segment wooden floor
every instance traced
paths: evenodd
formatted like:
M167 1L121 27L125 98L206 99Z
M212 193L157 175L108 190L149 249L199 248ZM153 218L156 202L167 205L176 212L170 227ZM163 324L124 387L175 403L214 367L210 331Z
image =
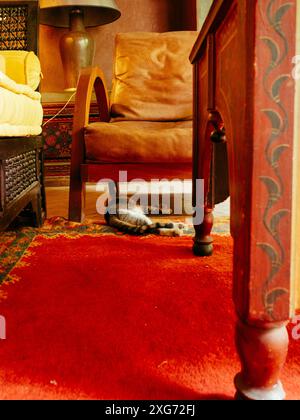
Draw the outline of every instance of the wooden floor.
M69 191L68 187L50 187L46 188L47 210L47 217L50 218L56 216L60 216L68 219L68 207ZM96 202L99 196L99 193L91 191L87 193L85 214L87 219L92 222L97 222L101 216L97 213L96 208Z
M69 191L68 187L46 187L47 205L47 217L50 218L56 216L60 216L66 218L68 217L68 199ZM97 213L96 206L96 202L99 197L101 193L90 190L88 190L86 201L86 208L85 213L86 219L90 222L99 222L103 217ZM227 201L217 206L214 213L216 217L229 216L230 212L230 202L228 199ZM183 219L186 219L186 216L182 216ZM180 219L177 215L176 219Z

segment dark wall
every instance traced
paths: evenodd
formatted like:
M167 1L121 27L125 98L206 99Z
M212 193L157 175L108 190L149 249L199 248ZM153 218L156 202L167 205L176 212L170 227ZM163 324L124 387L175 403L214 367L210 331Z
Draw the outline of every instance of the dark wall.
M169 30L196 30L197 24L197 11L196 0L174 0L169 2L171 7L169 24L170 28Z

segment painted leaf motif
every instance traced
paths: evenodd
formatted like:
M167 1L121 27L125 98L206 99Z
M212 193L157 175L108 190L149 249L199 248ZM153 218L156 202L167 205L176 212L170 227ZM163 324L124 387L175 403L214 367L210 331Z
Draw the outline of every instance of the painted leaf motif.
M266 301L268 305L274 305L278 299L284 295L285 295L289 292L285 289L281 288L277 288L268 293L266 297Z
M274 265L278 263L278 254L274 248L271 245L263 243L259 243L258 245L268 256L273 266Z
M263 37L262 39L266 44L270 50L271 54L272 62L272 66L276 64L278 60L279 54L280 54L278 45L270 38L266 37Z
M281 261L278 254L274 248L270 245L265 243L257 243L258 247L262 249L266 254L268 256L271 263L271 270L268 277L269 279L269 283L271 282L275 275L279 272L281 265Z
M265 109L262 111L266 114L270 121L272 126L273 130L279 131L281 129L282 125L282 121L280 115L275 111L271 109Z
M272 155L272 163L273 165L277 164L280 159L280 158L284 151L290 147L288 144L283 144L279 146L278 146L273 150Z
M266 186L271 200L275 202L281 197L280 187L276 181L269 177L260 177L261 180Z
M275 80L275 81L272 86L272 94L273 98L276 102L280 102L280 91L281 87L286 80L289 80L289 76L288 75L284 75Z
M280 24L282 19L285 14L293 5L292 3L287 3L283 5L276 11L274 18L274 22L276 26L277 25Z
M284 209L279 211L275 214L273 216L271 219L270 223L270 227L274 235L277 235L278 231L278 226L282 218L286 216L288 214L288 210Z

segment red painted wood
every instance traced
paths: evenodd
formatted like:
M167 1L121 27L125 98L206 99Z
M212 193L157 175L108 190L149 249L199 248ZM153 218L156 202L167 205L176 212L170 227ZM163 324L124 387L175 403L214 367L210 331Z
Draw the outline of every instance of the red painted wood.
M263 400L267 399L280 400L285 398L285 393L282 385L280 381L280 374L284 365L287 356L289 339L286 327L286 323L280 324L271 328L259 328L248 325L238 321L236 330L237 344L237 348L241 361L242 368L241 373L236 376L235 381L238 392L237 398L256 400L258 399Z
M245 328L238 328L237 343L243 365L242 380L237 380L237 389L247 399L245 386L258 387L264 397L275 398L283 397L284 393L280 391L274 396L270 390L271 383L280 390L279 373L286 356L285 328L282 327L277 356L269 359L263 349L257 355L257 363L251 363L251 351L263 336L266 349L272 347L272 337L278 333L278 324L287 322L290 315L290 258L291 240L293 124L294 116L294 82L291 76L292 58L295 54L296 12L296 0L216 0L191 54L191 60L195 67L194 163L194 177L204 177L207 197L209 197L209 168L211 163L210 124L213 116L221 119L225 125L229 166L229 177L231 201L231 230L234 241L234 298L237 314ZM196 233L195 243L202 243L204 228L195 225ZM262 373L271 369L273 378ZM257 383L248 378L261 378Z
M249 318L254 319L258 318L269 321L285 319L289 318L290 286L291 234L293 136L294 122L294 98L295 86L291 72L291 65L292 59L295 55L296 11L296 1L277 0L276 2L259 2L256 6L256 14L257 18L255 54L256 60L256 74L254 90L254 160L252 176L253 189L252 210L252 219L256 221L252 225L251 257ZM275 48L276 52L272 61L271 52ZM281 19L273 17L285 12Z

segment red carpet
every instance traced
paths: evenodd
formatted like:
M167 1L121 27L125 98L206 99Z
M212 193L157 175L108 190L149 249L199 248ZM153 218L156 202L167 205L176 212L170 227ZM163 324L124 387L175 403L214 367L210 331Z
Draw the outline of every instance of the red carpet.
M1 286L0 314L7 318L7 340L0 342L0 399L7 399L177 399L231 399L234 394L232 379L240 368L234 349L234 316L231 298L231 271L232 243L229 237L217 237L214 257L200 260L191 254L191 238L164 238L150 237L140 238L108 234L85 236L81 234L72 238L66 236L42 235L34 237L24 256L10 273L11 282ZM289 398L300 399L300 341L291 343L289 360L282 377Z

